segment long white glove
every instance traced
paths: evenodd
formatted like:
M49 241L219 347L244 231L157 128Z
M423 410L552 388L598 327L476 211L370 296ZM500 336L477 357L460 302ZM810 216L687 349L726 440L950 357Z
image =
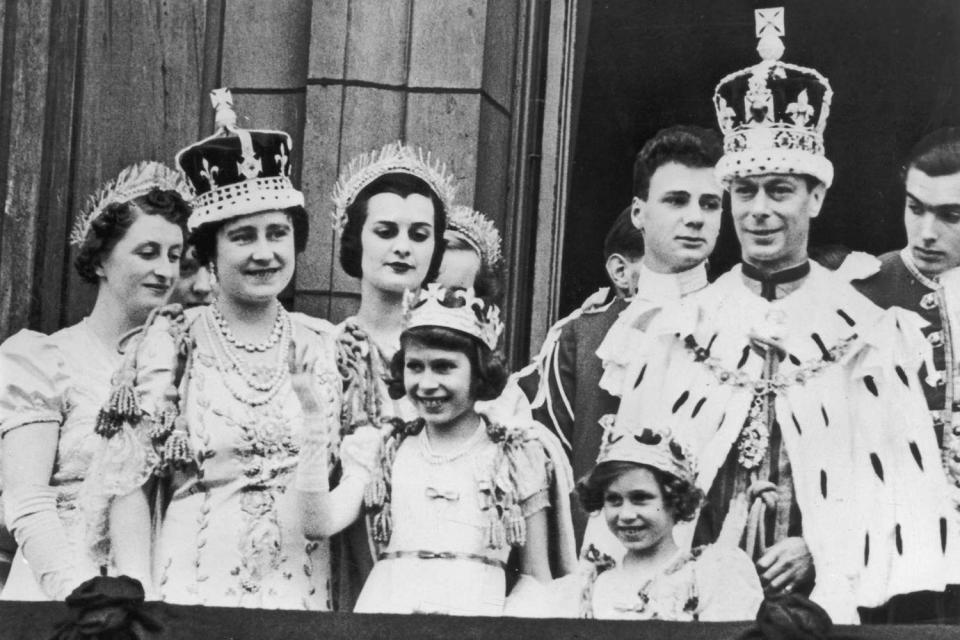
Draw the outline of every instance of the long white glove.
M56 509L57 490L49 485L29 484L23 486L5 489L3 497L7 521L12 532L44 593L54 600L62 600L85 580L95 576L83 576L74 560L70 544Z

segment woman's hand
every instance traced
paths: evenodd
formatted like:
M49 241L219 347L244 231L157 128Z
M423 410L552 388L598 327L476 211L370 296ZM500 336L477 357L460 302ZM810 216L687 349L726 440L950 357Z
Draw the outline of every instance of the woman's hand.
M301 357L297 357L295 345L291 342L288 352L288 365L292 386L297 396L305 415L312 416L321 413L322 402L321 397L316 387L316 380L313 372L316 358L311 349L307 348Z

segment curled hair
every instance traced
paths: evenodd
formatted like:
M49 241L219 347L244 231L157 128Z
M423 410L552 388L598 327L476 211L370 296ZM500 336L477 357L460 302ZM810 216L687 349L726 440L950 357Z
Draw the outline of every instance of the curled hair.
M352 202L346 209L346 223L342 234L339 258L345 274L358 279L362 278L362 246L361 233L367 217L367 205L372 196L382 193L393 193L405 199L415 193L431 199L434 210L434 227L433 231L435 246L429 267L424 282L434 281L439 273L444 249L443 235L446 227L447 212L441 199L424 180L406 173L389 173L378 177L360 191Z
M123 237L136 219L138 213L149 215L159 215L169 222L181 228L182 233L186 237L186 223L191 211L190 207L176 191L155 188L146 194L124 202L110 204L90 222L90 226L75 258L74 265L78 273L83 280L92 284L100 283L96 272L97 268Z
M238 218L229 218L203 224L194 230L189 240L190 244L195 247L197 259L200 264L206 264L216 259L217 253L216 249L217 235L220 229L226 224ZM308 214L302 206L293 206L282 210L290 219L294 233L294 245L295 253L300 253L305 250L309 234L309 227Z
M906 180L906 174L911 168L915 168L931 177L945 176L960 173L960 127L947 127L933 131L922 138L912 149L903 167L902 178Z
M677 125L659 131L649 140L644 145L636 157L633 172L633 195L645 201L648 197L650 181L654 173L660 166L673 162L692 168L711 168L716 165L723 153L721 139L715 131L701 127L689 125Z
M473 386L473 394L476 399L482 401L492 400L500 396L507 382L508 371L499 352L491 350L475 338L459 331L444 327L423 326L407 329L401 336L401 347L393 356L390 366L391 378L388 382L388 391L391 398L398 399L406 394L404 382L405 358L406 348L412 344L429 348L459 352L465 354L470 362Z
M632 222L632 207L629 206L619 213L605 238L603 250L605 260L614 254L620 254L632 260L638 260L644 256L644 243L643 232Z
M703 492L690 481L682 480L671 474L650 466L634 462L611 460L598 464L584 477L577 482L576 489L577 495L585 512L596 512L604 507L604 493L616 478L629 471L636 469L647 469L654 475L662 495L664 507L670 511L675 522L691 521L703 499Z

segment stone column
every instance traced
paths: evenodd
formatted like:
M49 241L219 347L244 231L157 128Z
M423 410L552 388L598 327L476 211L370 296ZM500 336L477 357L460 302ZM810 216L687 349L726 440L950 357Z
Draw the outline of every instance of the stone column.
M359 299L358 283L341 271L338 258L339 245L331 229L331 191L340 170L352 157L398 139L424 147L448 164L459 180L459 202L477 207L495 219L502 230L508 204L509 175L515 52L521 3L510 0L313 0L307 89L302 183L311 217L311 236L307 251L299 260L295 294L297 309L338 322L356 311Z

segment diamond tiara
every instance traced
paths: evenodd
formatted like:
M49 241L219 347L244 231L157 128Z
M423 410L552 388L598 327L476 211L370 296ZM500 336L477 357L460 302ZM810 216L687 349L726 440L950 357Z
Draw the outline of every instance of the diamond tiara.
M447 228L461 235L479 254L482 260L491 268L497 267L503 260L501 235L492 220L480 212L466 206L458 205L453 207L453 209L447 222Z
M450 212L456 193L455 176L449 172L445 164L434 159L428 151L396 141L388 144L378 150L361 155L351 160L340 176L333 190L333 225L338 234L342 234L347 218L346 210L362 189L378 178L389 173L405 173L423 179L440 199L446 211Z
M94 220L101 215L108 206L115 203L123 203L145 195L155 188L163 190L176 190L188 203L192 198L192 192L186 180L177 172L159 162L151 161L143 161L123 169L115 179L107 182L95 193L88 198L86 206L77 217L70 234L70 244L77 246L81 245L85 239Z

